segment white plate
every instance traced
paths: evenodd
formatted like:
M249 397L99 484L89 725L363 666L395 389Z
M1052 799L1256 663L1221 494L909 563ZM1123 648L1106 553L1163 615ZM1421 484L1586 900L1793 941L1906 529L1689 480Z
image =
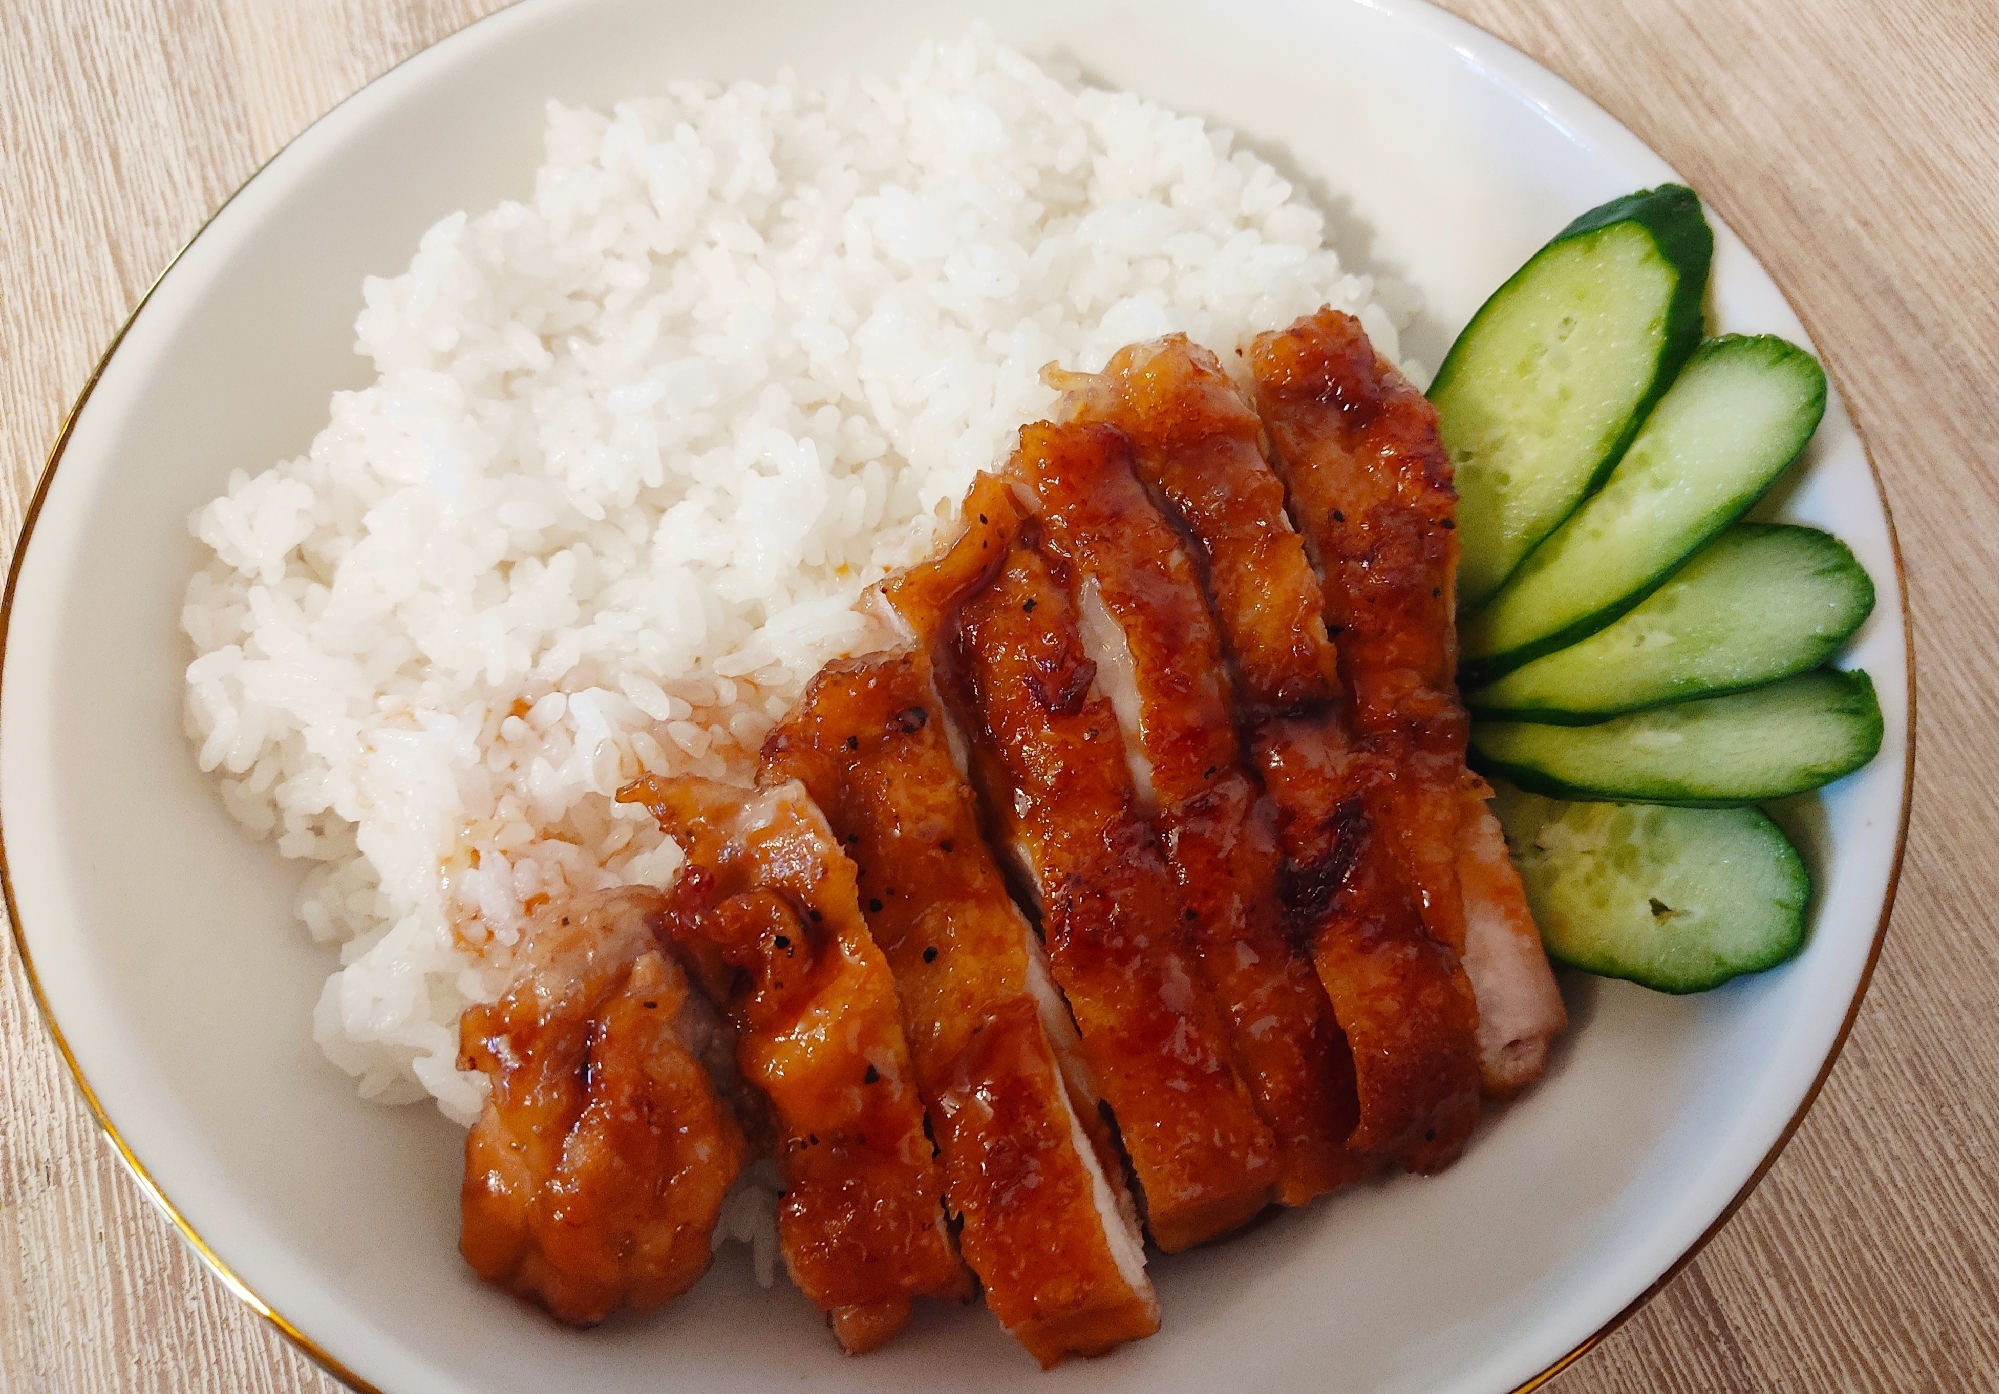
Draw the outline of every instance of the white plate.
M641 0L534 0L471 27L379 80L310 129L244 188L183 253L114 348L57 454L10 586L0 758L10 910L59 1040L136 1171L242 1293L350 1378L393 1391L895 1389L1502 1391L1534 1378L1606 1326L1696 1245L1780 1144L1842 1037L1885 923L1905 816L1910 695L1901 587L1888 523L1862 446L1837 399L1781 512L1839 532L1875 577L1883 600L1850 655L1875 677L1889 735L1875 764L1786 814L1818 877L1810 942L1792 965L1692 1000L1582 979L1568 984L1574 1028L1541 1086L1487 1123L1461 1163L1438 1179L1399 1179L1280 1217L1222 1246L1156 1263L1166 1322L1158 1337L1042 1378L983 1311L929 1311L888 1351L848 1361L795 1292L760 1294L732 1263L665 1314L570 1334L475 1280L455 1254L461 1134L432 1111L367 1106L309 1041L309 1011L329 964L290 917L293 869L232 825L182 734L179 596L198 555L182 520L237 468L255 470L305 449L335 388L361 385L364 366L350 351L362 276L400 271L428 223L526 190L547 97L603 104L680 76L898 68L921 36L956 36L975 15L966 3L712 5ZM1036 54L1065 53L1098 79L1224 123L1315 185L1348 261L1406 275L1426 292L1431 313L1404 344L1431 363L1486 293L1574 213L1672 172L1630 134L1565 84L1479 31L1413 1L1033 0L987 16L1004 38ZM1717 328L1804 335L1754 257L1719 225L1711 309Z

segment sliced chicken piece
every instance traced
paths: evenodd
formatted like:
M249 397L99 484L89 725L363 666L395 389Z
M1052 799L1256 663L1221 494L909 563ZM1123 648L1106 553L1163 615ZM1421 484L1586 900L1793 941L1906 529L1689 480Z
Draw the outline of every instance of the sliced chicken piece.
M1356 318L1325 309L1255 341L1248 353L1275 469L1285 485L1289 509L1325 585L1327 623L1337 638L1342 676L1353 695L1355 729L1363 741L1389 758L1389 782L1383 792L1387 830L1406 875L1419 891L1426 925L1436 937L1463 952L1462 900L1456 877L1457 820L1469 780L1463 764L1468 722L1455 690L1455 496L1449 459L1437 439L1434 408L1390 365L1378 359Z
M1071 596L1023 535L1030 527L1004 483L983 477L967 500L967 531L945 556L896 578L889 598L937 660L939 686L970 739L977 776L1002 837L1038 901L1051 966L1075 1016L1089 1064L1113 1113L1142 1192L1151 1236L1168 1253L1214 1238L1265 1206L1276 1178L1273 1141L1229 1059L1227 1028L1180 939L1186 908L1147 823L1139 814L1115 713L1094 687L1095 667L1083 655Z
M1284 489L1263 457L1260 419L1208 351L1177 336L1120 350L1100 376L1062 376L1064 418L1113 424L1132 440L1138 474L1189 535L1206 579L1257 766L1278 809L1290 914L1305 939L1354 1058L1360 1122L1347 1145L1374 1163L1396 1161L1418 1170L1441 1168L1456 1156L1477 1117L1476 1011L1456 951L1430 936L1388 835L1394 785L1387 763L1362 748L1349 729L1334 647L1325 626L1326 599L1300 539L1284 515Z
M1040 947L981 838L974 796L956 762L926 657L910 653L830 663L764 745L760 778L765 782L801 781L858 867L867 923L893 970L912 1056L944 1165L947 1203L962 1219L959 1243L1002 1325L1048 1368L1070 1354L1096 1355L1158 1329L1158 1303L1147 1277L1136 1212L1114 1152L1107 1173L1066 1087L1056 1051L1073 1029L1058 998L1036 995ZM1043 1021L1044 1002L1062 1017L1053 1033ZM1087 1101L1089 1123L1098 1124L1094 1100Z
M1187 548L1132 473L1130 445L1122 434L1106 426L1042 424L1025 428L1012 471L1036 494L1047 546L1081 579L1082 632L1117 715L1138 786L1152 795L1169 865L1193 914L1186 933L1207 984L1229 1023L1234 1062L1278 1144L1278 1200L1294 1206L1356 1177L1355 1159L1344 1146L1358 1119L1352 1059L1312 963L1289 942L1279 885L1281 862L1273 821L1259 806L1260 789L1243 769L1220 640Z
M1338 725L1321 714L1272 718L1261 725L1256 739L1260 770L1281 815L1281 835L1287 856L1287 901L1291 914L1313 937L1315 964L1353 1051L1361 1119L1347 1146L1373 1160L1398 1162L1418 1172L1436 1171L1456 1159L1478 1118L1480 1084L1476 1040L1478 1018L1473 992L1457 955L1425 932L1417 904L1380 838L1371 799L1382 783L1379 759L1358 749Z
M1466 932L1465 966L1480 1006L1478 1036L1482 1082L1489 1097L1509 1097L1541 1077L1552 1039L1567 1027L1566 1010L1528 906L1519 873L1508 852L1499 820L1482 798L1469 795L1459 829L1459 881L1463 891Z
M1180 334L1122 348L1099 375L1049 372L1050 382L1066 391L1058 407L1059 420L1114 425L1132 442L1138 474L1196 542L1214 612L1238 679L1238 698L1279 711L1335 702L1342 696L1335 652L1326 630L1324 593L1306 558L1303 541L1284 518L1284 488L1261 457L1261 422L1211 353Z
M777 1156L786 1189L778 1213L779 1246L795 1284L828 1315L841 1346L852 1354L874 1349L902 1330L917 1295L962 1301L970 1289L941 1209L942 1174L929 1139L889 968L859 913L855 871L802 786L792 781L754 792L704 780L647 778L620 792L620 799L644 804L689 858L669 900L665 937L684 947L736 1025L741 1073L768 1097L778 1133Z
M1434 407L1390 364L1378 357L1355 317L1327 309L1257 338L1247 354L1255 378L1256 404L1269 435L1273 467L1285 485L1292 516L1325 580L1328 624L1336 628L1342 668L1375 683L1399 672L1429 690L1455 692L1455 497L1450 460L1438 442ZM1368 705L1373 693L1356 694L1356 719L1363 730L1396 728L1395 690L1379 710Z
M1533 1076L1520 1073L1537 1051L1511 1048L1534 1041L1540 1054L1566 1021L1544 953L1495 958L1466 949L1466 909L1476 898L1460 885L1461 820L1484 788L1463 763L1469 722L1456 690L1455 578L1458 549L1451 462L1438 437L1435 409L1393 366L1376 354L1356 318L1327 309L1256 340L1249 355L1275 467L1285 484L1292 514L1326 583L1328 623L1336 628L1341 669L1353 692L1356 730L1368 746L1389 759L1383 819L1405 873L1420 890L1425 922L1436 937L1463 952L1482 1016L1510 1024L1481 1033L1481 1072L1515 1090Z
M709 1268L712 1235L724 1197L746 1158L744 1138L682 1034L689 989L680 969L656 950L652 926L664 898L655 891L617 891L543 907L531 922L513 980L498 1001L469 1009L461 1021L462 1067L481 1069L492 1083L488 1101L467 1138L460 1252L481 1277L541 1303L560 1320L582 1325L598 1323L617 1307L653 1308L685 1292Z

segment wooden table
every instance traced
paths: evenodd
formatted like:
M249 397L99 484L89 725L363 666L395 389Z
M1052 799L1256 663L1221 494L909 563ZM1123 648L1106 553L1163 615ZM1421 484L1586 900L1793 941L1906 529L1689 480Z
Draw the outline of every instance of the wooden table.
M1445 0L1448 6L1525 50L1593 96L1680 169L1763 258L1814 334L1885 479L1908 564L1922 690L1917 795L1899 901L1871 992L1830 1082L1788 1149L1735 1219L1659 1297L1551 1384L1556 1391L1987 1390L1999 1386L1999 945L1989 911L1999 887L1999 644L1999 475L1999 7L1986 0ZM390 65L493 8L489 0L7 0L0 33L0 533L9 551L50 443L97 357L156 273L220 201L305 124ZM115 1162L42 1030L11 940L0 944L0 1391L323 1391L339 1388L204 1270Z

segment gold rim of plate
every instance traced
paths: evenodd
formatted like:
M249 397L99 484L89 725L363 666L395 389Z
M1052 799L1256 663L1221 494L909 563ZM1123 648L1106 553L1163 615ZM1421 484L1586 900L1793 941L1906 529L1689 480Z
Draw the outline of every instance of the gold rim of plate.
M1807 1092L1771 1148L1718 1216L1656 1280L1602 1326L1538 1374L1512 1389L1509 1394L1533 1394L1591 1351L1674 1280L1736 1214L1794 1136L1824 1086L1852 1030L1881 954L1899 884L1909 827L1914 777L1917 713L1913 627L1904 560L1885 487L1866 440L1852 422L1872 479L1888 532L1903 623L1908 708L1901 806L1885 895L1868 956L1834 1042ZM105 1110L72 1051L44 993L22 928L6 853L4 824L0 824L0 894L4 896L11 934L44 1025L97 1124L149 1201L169 1220L185 1242L230 1291L328 1373L362 1394L385 1393L353 1371L263 1298L229 1267L161 1189ZM295 135L215 209L154 279L112 339L68 413L47 458L16 543L0 605L0 680L4 680L4 657L22 563L50 487L80 415L134 323L179 261L238 195L298 139ZM484 21L479 20L402 60L307 125L309 131L387 73Z

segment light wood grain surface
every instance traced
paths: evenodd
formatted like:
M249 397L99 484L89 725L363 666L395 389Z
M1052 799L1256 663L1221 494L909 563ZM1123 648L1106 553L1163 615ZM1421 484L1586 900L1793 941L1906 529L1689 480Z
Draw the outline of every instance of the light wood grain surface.
M1764 259L1814 335L1884 478L1909 566L1921 699L1917 793L1900 896L1872 990L1830 1083L1785 1154L1732 1222L1659 1297L1552 1384L1555 1391L1992 1390L1999 1385L1999 942L1990 911L1999 885L1999 644L1999 475L1999 4L1967 0L1445 0L1588 92L1681 170ZM10 550L49 446L96 359L153 277L221 200L299 129L380 71L495 7L499 0L8 0L0 9L0 543ZM233 1298L185 1249L99 1137L42 1028L11 940L0 944L0 1391L319 1391L339 1387Z

